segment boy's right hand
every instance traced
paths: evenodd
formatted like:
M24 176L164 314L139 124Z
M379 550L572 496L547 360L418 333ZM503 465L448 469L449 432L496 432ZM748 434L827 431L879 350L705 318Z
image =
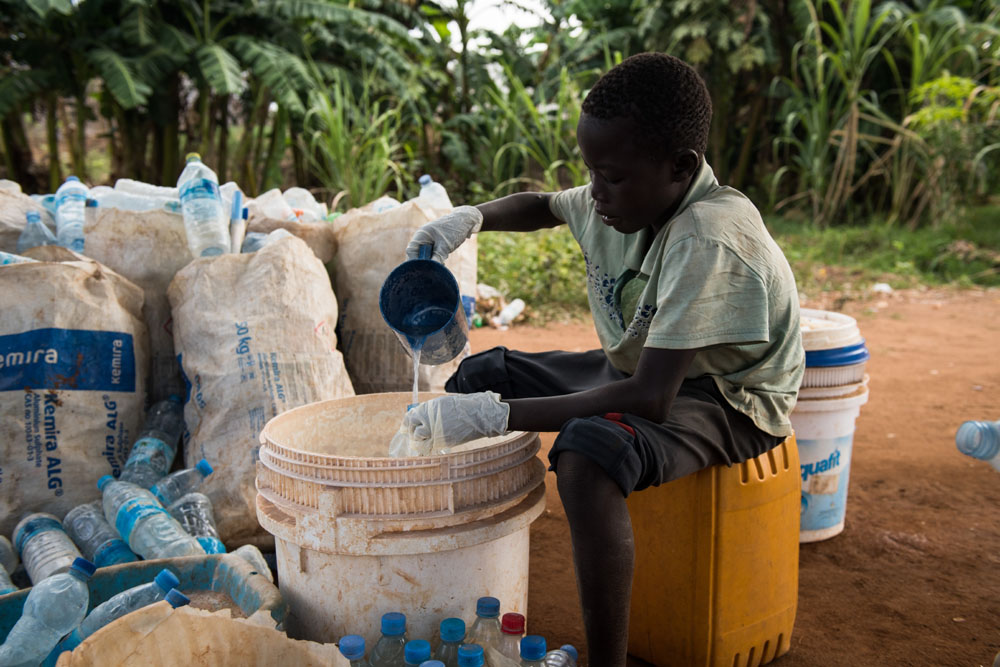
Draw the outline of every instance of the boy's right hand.
M443 263L449 255L474 233L478 232L482 225L483 215L478 208L471 206L459 206L450 213L426 224L417 230L406 248L407 259L414 259L418 257L420 245L433 244L433 259Z

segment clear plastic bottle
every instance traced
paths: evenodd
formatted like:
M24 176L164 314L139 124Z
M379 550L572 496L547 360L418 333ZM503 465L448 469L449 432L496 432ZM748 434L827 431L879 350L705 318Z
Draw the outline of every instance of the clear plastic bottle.
M77 506L65 515L63 522L65 530L80 550L84 557L94 563L98 568L120 563L133 562L138 559L107 521L104 516L101 500Z
M572 645L567 644L562 646L558 649L547 652L543 663L545 667L577 667L578 653Z
M311 222L321 220L325 215L324 207L318 203L310 191L300 187L294 187L286 190L283 194L283 198L296 214L300 222Z
M114 190L99 192L94 192L95 188L91 193L91 198L98 202L99 207L139 212L157 210L174 210L180 207L180 202L176 199L164 197L138 194Z
M406 639L406 618L404 614L397 612L390 612L383 615L381 619L381 636L373 649L370 657L371 667L405 667L404 654Z
M31 589L25 601L21 616L8 635L0 650L0 665L37 665L45 659L60 640L83 620L89 603L89 592L87 581L96 569L93 564L82 558L76 558L68 571L51 577Z
M500 603L497 598L487 596L478 598L476 612L477 616L468 633L468 643L477 644L484 648L489 647L499 650L499 646L502 635L499 615Z
M270 567L259 549L255 545L247 544L238 548L232 553L246 561L253 567L256 573L266 577L270 582L274 583L274 579Z
M176 187L160 186L130 179L122 178L115 182L114 190L119 192L151 197L156 197L170 199L179 199L179 192Z
M991 422L987 421L966 421L959 428L956 434L956 446L964 454L987 462L995 469L1000 471L1000 421Z
M466 624L461 618L447 618L440 621L439 632L441 641L435 653L434 657L444 663L446 667L458 667L458 650L464 641L466 633Z
M80 253L84 252L84 221L86 200L88 195L88 188L75 176L69 176L55 193L56 219L57 230L56 234L58 245Z
M369 667L369 663L365 658L365 642L364 637L357 635L348 635L341 637L338 643L338 648L342 656L349 660L351 667Z
M505 613L501 620L501 630L502 636L498 649L500 653L514 661L520 660L520 641L524 634L525 630L525 618L522 614L516 613Z
M521 639L520 646L520 651L521 667L544 667L544 660L546 653L546 643L544 638L538 635L527 635Z
M228 252L230 246L227 219L227 213L223 208L217 175L211 169L202 163L200 156L196 153L187 154L185 167L180 176L177 184L189 247L194 258L214 256Z
M292 208L284 198L280 189L274 188L258 196L252 201L251 208L254 209L255 216L259 216L270 219L282 221L294 221L298 219Z
M485 661L485 653L483 647L477 644L465 644L460 647L458 654L458 667L484 667Z
M36 247L57 244L56 238L50 230L42 221L39 211L28 211L26 214L26 224L18 239L16 249L19 254Z
M0 596L4 595L11 592L17 591L18 587L11 581L10 576L16 568L19 561L17 554L13 546L5 536L0 535Z
M51 576L68 571L76 559L83 557L66 532L62 524L54 515L43 513L32 513L23 518L14 529L14 543L32 583L36 585Z
M167 507L181 497L198 489L207 477L212 474L213 470L210 464L205 459L201 459L194 467L174 472L159 480L150 488L150 492L158 499L163 506Z
M502 309L493 322L495 327L504 328L510 325L518 315L522 313L526 304L522 299L516 298Z
M188 535L177 521L166 511L149 491L128 482L116 481L107 474L98 481L98 487L103 493L103 507L105 516L135 553L145 559L205 554L204 550L195 538Z
M125 615L141 608L170 597L169 601L174 608L188 604L190 600L176 589L180 584L179 580L170 570L164 569L157 574L153 581L131 588L116 594L91 610L77 628L61 642L59 648L63 651L72 650L85 639L104 626Z
M420 190L419 196L436 209L452 210L453 206L445 188L441 184L434 181L430 175L424 174L419 178Z
M21 255L0 251L0 266L14 264L35 262L38 261Z
M226 548L220 538L215 522L211 500L203 494L194 492L184 495L168 506L168 511L178 521L188 534L195 537L207 554L226 553Z
M424 662L431 659L431 647L428 641L420 639L415 639L406 642L404 646L404 664L408 667L418 667Z
M121 481L129 482L148 489L167 474L175 458L178 444L184 428L183 407L178 397L172 396L153 405L147 414L143 429L133 447L119 477Z

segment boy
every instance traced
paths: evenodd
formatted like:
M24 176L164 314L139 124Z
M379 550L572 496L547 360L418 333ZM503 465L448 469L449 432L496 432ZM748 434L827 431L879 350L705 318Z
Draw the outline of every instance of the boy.
M587 268L589 304L603 349L584 353L555 352L530 354L496 348L467 358L446 386L461 395L431 400L409 411L405 421L411 437L449 445L510 430L559 431L548 457L568 519L591 666L625 666L634 546L625 496L713 465L741 462L771 449L791 433L789 418L804 368L795 282L787 261L766 230L755 206L739 192L719 185L704 158L711 116L711 101L703 81L688 64L665 54L646 53L631 57L605 74L585 98L576 136L592 183L555 194L520 193L474 207L464 206L418 230L406 252L413 258L419 245L433 242L435 258L442 260L475 231L528 231L567 223L583 251Z

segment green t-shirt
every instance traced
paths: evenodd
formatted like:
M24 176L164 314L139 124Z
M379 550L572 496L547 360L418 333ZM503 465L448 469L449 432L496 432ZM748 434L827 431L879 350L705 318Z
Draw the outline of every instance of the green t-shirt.
M790 417L804 370L796 284L787 260L766 229L757 208L739 191L719 185L710 166L704 161L674 216L654 235L650 227L626 236L603 223L594 208L589 185L559 192L549 200L552 213L568 225L583 251L587 270L589 303L601 344L610 362L621 371L634 374L642 348L698 349L686 378L710 375L732 407L751 417L758 427L775 436L791 435Z

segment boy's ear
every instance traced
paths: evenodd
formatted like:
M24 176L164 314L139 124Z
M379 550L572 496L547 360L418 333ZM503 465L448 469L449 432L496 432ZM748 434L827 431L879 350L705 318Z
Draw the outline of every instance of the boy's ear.
M675 153L673 163L673 179L677 182L685 180L693 176L696 172L700 164L700 157L698 153L692 149L680 149Z

